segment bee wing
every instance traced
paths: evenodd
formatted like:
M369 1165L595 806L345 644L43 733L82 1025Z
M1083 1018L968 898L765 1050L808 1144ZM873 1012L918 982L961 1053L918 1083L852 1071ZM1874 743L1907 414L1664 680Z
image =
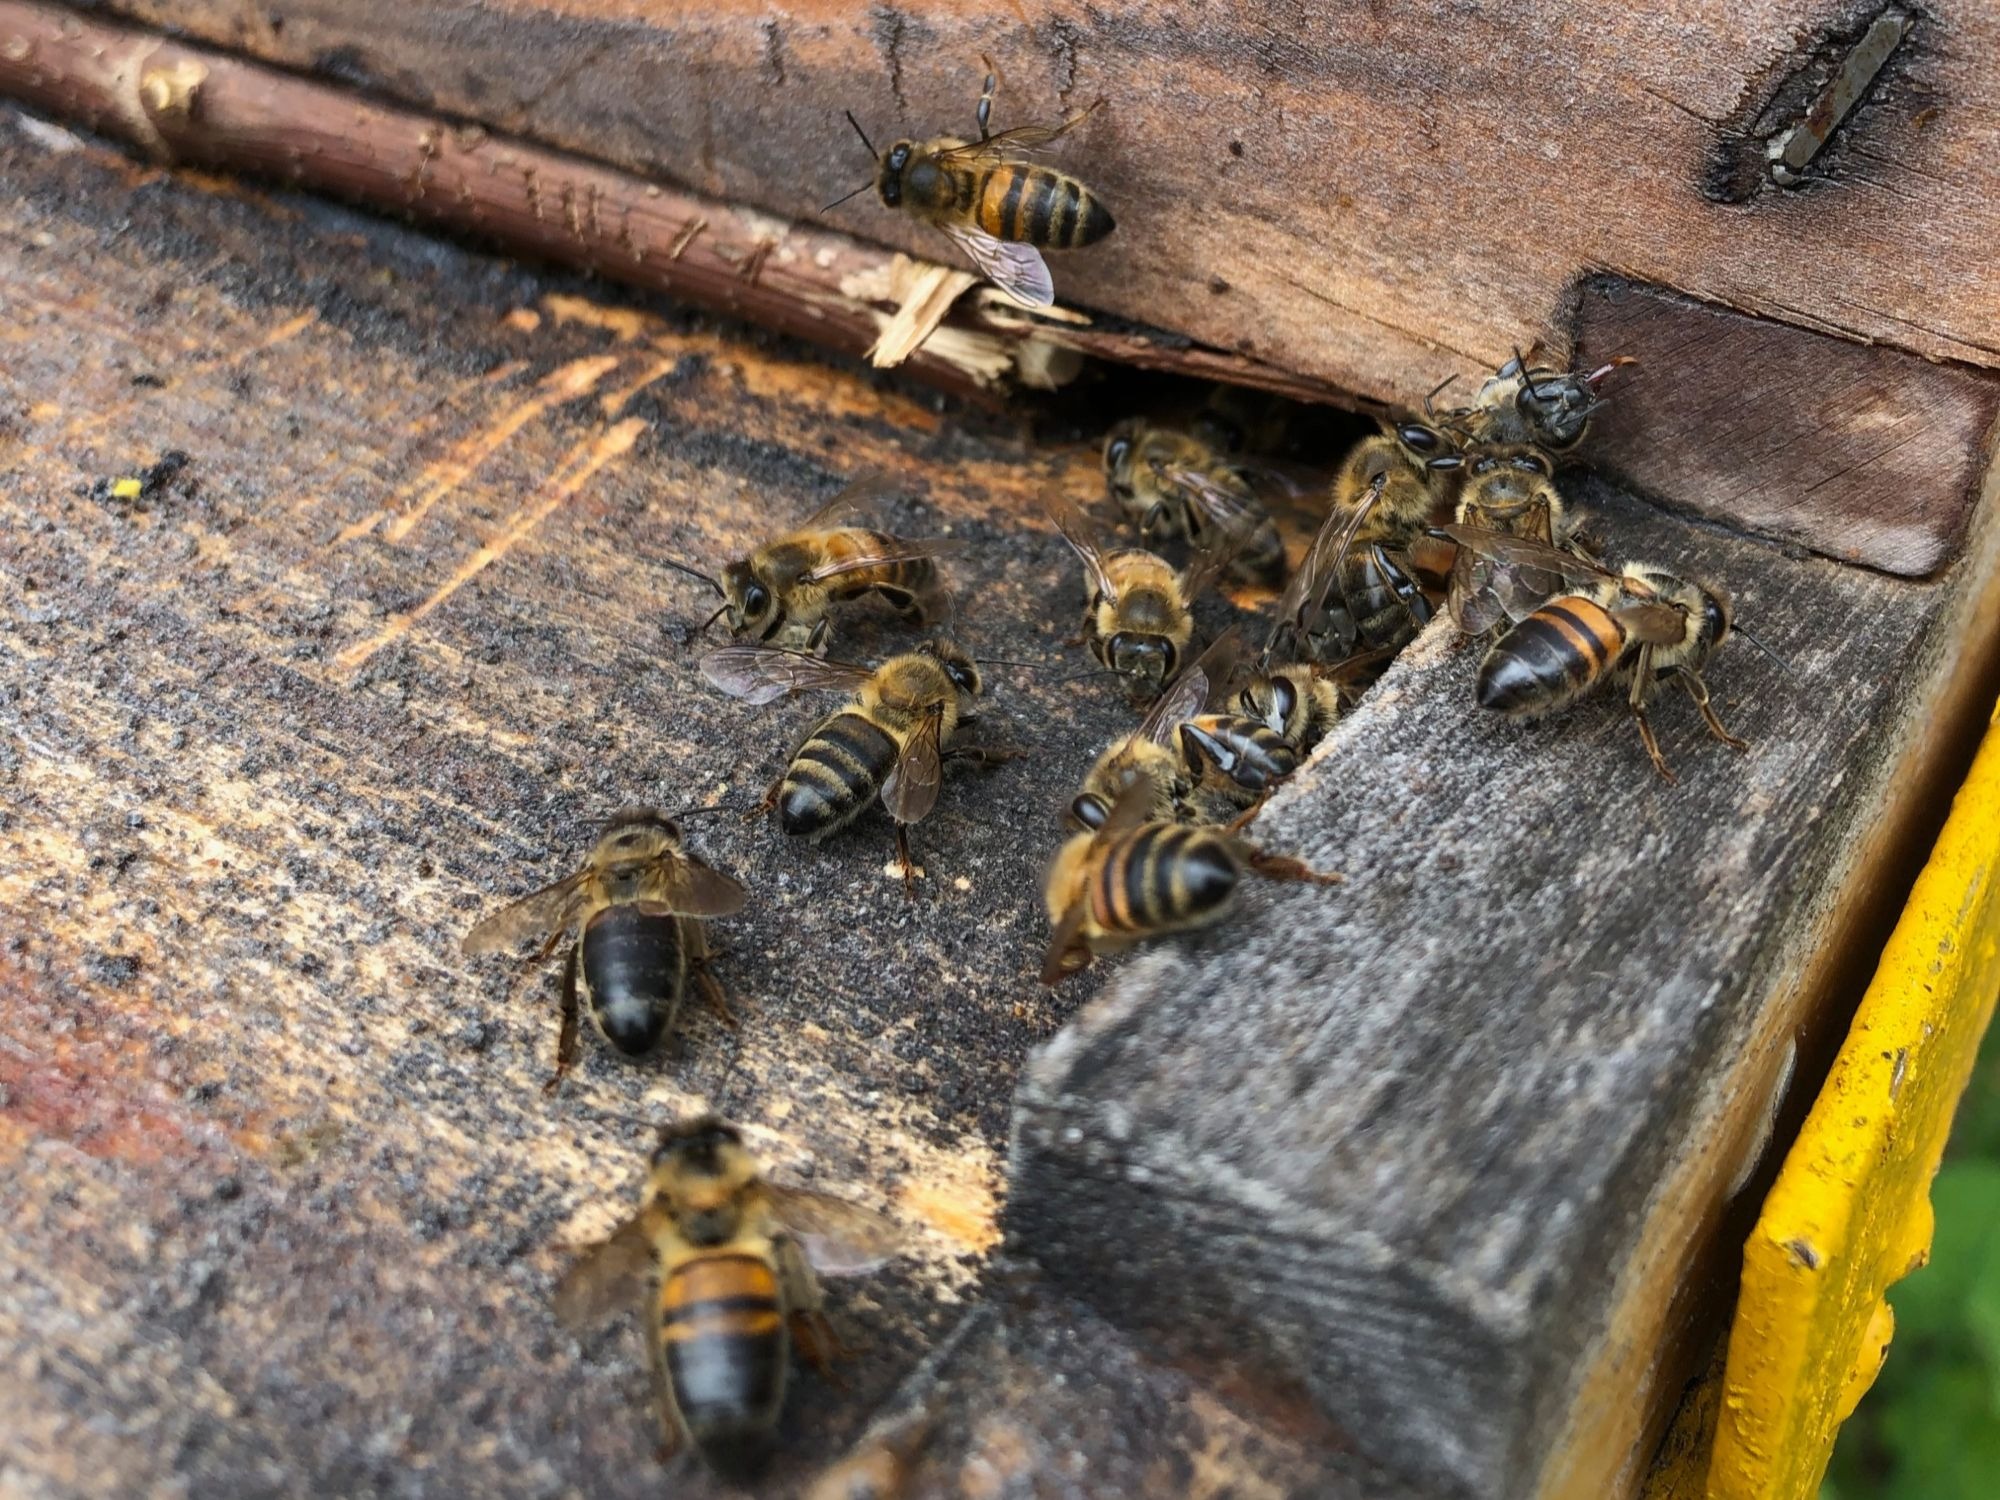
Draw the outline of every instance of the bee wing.
M877 1268L901 1251L906 1238L903 1228L887 1216L841 1197L811 1189L765 1182L764 1189L770 1208L798 1243L815 1272L826 1277L859 1276Z
M1386 477L1378 474L1366 498L1349 514L1336 507L1330 509L1299 567L1278 602L1277 617L1265 646L1266 656L1274 649L1281 632L1288 626L1301 635L1323 607L1325 598L1360 528L1385 487Z
M986 278L1021 305L1033 309L1052 307L1054 302L1052 277L1045 261L1035 247L1018 242L1002 241L973 225L947 224L941 227Z
M1054 141L1075 121L1059 126L1024 125L995 133L980 141L968 142L941 150L935 156L940 164L955 167L988 164L1000 164L1040 150Z
M1060 534L1082 560L1092 577L1096 591L1108 600L1116 600L1117 590L1104 564L1104 557L1090 524L1072 502L1058 494L1045 495L1045 505Z
M1136 732L1139 737L1163 744L1171 744L1175 730L1181 722L1200 713L1210 700L1211 692L1222 687L1233 672L1240 645L1232 628L1221 635L1192 663L1177 676L1149 709Z
M1569 586L1598 584L1613 576L1584 557L1538 541L1478 527L1449 525L1436 529L1459 546L1453 566L1452 614L1461 628L1474 635L1505 618L1517 622Z
M1233 562L1245 539L1242 534L1222 532L1211 543L1200 548L1181 577L1181 586L1184 597L1190 605L1213 585Z
M901 493L904 487L886 473L871 471L859 475L812 514L799 524L796 530L802 532L828 528L836 522L865 511L876 502Z
M1247 486L1234 487L1218 481L1213 474L1185 466L1168 464L1157 466L1161 479L1181 490L1223 531L1241 534L1254 530L1265 518L1263 509Z
M460 951L469 957L515 947L527 940L543 939L572 925L586 903L591 872L586 868L517 900L478 922L463 938Z
M557 1284L553 1299L556 1316L571 1330L580 1332L639 1300L656 1267L653 1240L642 1215L623 1222L608 1238L586 1248Z
M683 857L674 861L665 873L663 884L668 905L676 915L705 918L728 916L740 911L746 903L748 892L735 879L693 859Z
M1629 639L1644 644L1669 644L1681 641L1686 629L1686 617L1674 606L1657 603L1627 604L1611 611L1612 616L1624 627Z
M826 564L805 574L801 582L821 582L848 573L886 564L952 555L964 550L963 540L952 538L913 539L893 537L888 539L890 544Z
M921 821L934 807L940 792L942 773L941 751L942 705L937 705L920 720L880 788L881 802L896 822L907 825Z
M1142 781L1134 781L1125 788L1094 836L1099 843L1107 843L1144 824L1150 816L1152 805L1152 790Z
M712 649L701 658L700 669L705 679L721 691L755 705L767 704L791 693L815 690L851 690L873 675L869 669L848 663L827 660L799 652L757 644L740 644Z

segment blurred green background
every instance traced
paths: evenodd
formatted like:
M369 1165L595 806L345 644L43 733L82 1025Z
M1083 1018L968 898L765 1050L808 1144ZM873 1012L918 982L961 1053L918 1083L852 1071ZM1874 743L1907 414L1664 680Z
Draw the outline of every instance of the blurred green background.
M1882 1374L1841 1432L1819 1500L1992 1500L2000 1495L2000 1024L1989 1028L1932 1193L1937 1222L1931 1263L1889 1290L1897 1327Z

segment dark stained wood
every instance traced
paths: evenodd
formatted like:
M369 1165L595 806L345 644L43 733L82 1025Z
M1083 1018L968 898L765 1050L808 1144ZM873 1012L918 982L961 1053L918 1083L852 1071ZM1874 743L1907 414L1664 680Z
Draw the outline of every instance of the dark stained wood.
M1577 359L1586 368L1622 353L1638 360L1606 383L1609 400L1589 438L1591 463L1683 510L1835 557L1904 575L1929 575L1956 555L1990 458L2000 379L1964 367L1932 364L1885 348L1855 345L1619 282L1593 281L1583 292L1577 326Z
M1739 643L1726 644L1708 675L1727 723L1752 743L1741 757L1705 738L1689 703L1664 694L1654 720L1681 785L1656 780L1620 703L1603 697L1539 726L1482 716L1470 702L1474 659L1441 624L1416 644L1254 826L1266 846L1348 875L1338 891L1263 887L1227 931L1136 960L1032 1062L1019 1098L1008 1220L1011 1238L1059 1284L1156 1349L1190 1360L1230 1351L1277 1383L1301 1385L1358 1451L1437 1497L1610 1496L1631 1493L1703 1343L1700 1310L1681 1296L1730 1256L1716 1231L1761 1152L1793 1041L1821 1045L1867 967L1855 924L1942 816L1937 783L1963 756L1995 693L2000 530L1989 490L1968 556L1935 585L1900 581L1678 522L1586 481L1579 493L1605 546L1715 577L1734 591L1743 619L1795 664L1794 678Z
M0 2L0 90L130 142L156 159L197 162L281 179L494 241L521 253L574 265L854 355L869 352L905 295L906 259L808 222L789 222L466 124L364 101L345 90L40 5ZM1319 383L1234 352L1199 346L1139 325L1066 311L1043 319L987 290L968 294L946 328L909 359L909 372L958 395L997 397L1016 387L1051 389L1073 379L1085 355L1322 400L1346 398Z
M1602 269L1799 325L1974 364L2000 364L2000 292L1990 248L2000 237L1989 128L2000 103L2000 13L1984 0L1933 3L1797 190L1763 189L1742 202L1714 201L1715 161L1759 154L1763 129L1781 126L1795 81L1853 37L1875 5L1679 4L1582 12L1560 0L1471 8L1441 0L1385 8L1372 0L1163 7L1144 0L1043 0L1018 8L945 0L861 7L821 0L633 4L612 0L114 0L103 8L799 220L864 177L868 162L839 114L851 107L876 138L968 130L986 53L1005 74L995 123L1051 118L1105 96L1106 107L1058 150L1061 162L1102 188L1120 222L1110 240L1055 265L1063 296L1265 359L1374 399L1410 405L1443 374L1498 364L1512 344L1557 337L1574 281ZM935 258L937 238L860 198L831 217L857 234Z

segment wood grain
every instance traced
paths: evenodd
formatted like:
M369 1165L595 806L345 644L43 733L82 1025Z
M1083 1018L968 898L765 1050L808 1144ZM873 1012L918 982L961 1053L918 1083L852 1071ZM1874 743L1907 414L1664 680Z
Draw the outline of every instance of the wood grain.
M1594 465L1687 512L1873 568L1911 576L1931 575L1957 554L1990 459L2000 380L1963 367L1935 365L1883 348L1849 344L1650 290L1601 279L1588 285L1580 302L1576 341L1579 364L1591 368L1618 354L1638 361L1615 374L1615 393L1593 426L1590 453Z
M1061 150L1063 163L1103 189L1120 221L1112 239L1055 265L1063 297L1256 356L1382 402L1411 405L1443 375L1497 365L1512 344L1559 336L1576 280L1606 270L1789 323L1971 364L2000 364L2000 289L1989 248L2000 236L1990 140L2000 100L2000 14L1981 0L1933 4L1799 189L1716 201L1717 161L1761 152L1760 117L1802 69L1876 6L1704 0L1584 15L1556 0L1501 6L1253 3L1202 8L1055 0L1002 11L960 0L870 6L730 0L696 6L661 0L112 0L106 9L798 220L864 177L868 163L839 115L851 107L876 137L968 128L986 53L1005 74L996 123L1050 118L1104 96L1108 105ZM835 212L833 224L932 257L935 237L862 198Z
M1656 720L1682 784L1653 779L1621 705L1600 699L1538 726L1481 716L1470 702L1473 658L1441 623L1414 646L1256 825L1266 845L1348 875L1337 893L1268 888L1227 932L1136 961L1031 1064L1017 1107L1009 1234L1063 1286L1157 1348L1194 1360L1221 1350L1251 1360L1269 1381L1301 1384L1358 1451L1434 1495L1602 1497L1630 1493L1648 1458L1697 1350L1703 1313L1679 1294L1708 1276L1733 1187L1758 1159L1788 1046L1820 1043L1845 1020L1840 989L1801 978L1852 931L1854 906L1936 826L1935 777L1969 745L1995 689L1997 527L1989 491L1971 553L1940 584L1905 583L1678 522L1589 483L1578 494L1614 552L1673 562L1734 589L1743 617L1796 665L1791 679L1745 647L1725 645L1709 675L1725 718L1753 747L1740 757L1705 738L1688 704L1665 699Z

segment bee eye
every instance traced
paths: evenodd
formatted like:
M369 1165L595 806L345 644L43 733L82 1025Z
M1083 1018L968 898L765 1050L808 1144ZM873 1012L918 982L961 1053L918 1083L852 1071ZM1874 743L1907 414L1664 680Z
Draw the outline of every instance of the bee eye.
M1077 797L1071 805L1072 816L1084 827L1093 831L1101 827L1108 816L1108 812L1101 798L1094 794L1084 794Z
M1704 616L1712 646L1725 638L1729 630L1729 622L1726 610L1714 596L1710 595L1704 597Z
M1437 431L1421 424L1411 423L1398 428L1398 439L1408 448L1423 455L1438 451L1442 443L1441 435Z
M1287 680L1280 678L1273 681L1273 696L1279 718L1289 719L1296 706L1297 698L1293 685Z
M753 584L744 593L744 607L747 613L754 616L763 614L770 602L769 592L761 585Z
M1112 443L1107 453L1108 465L1115 470L1122 467L1129 457L1132 445L1128 439L1120 438Z

